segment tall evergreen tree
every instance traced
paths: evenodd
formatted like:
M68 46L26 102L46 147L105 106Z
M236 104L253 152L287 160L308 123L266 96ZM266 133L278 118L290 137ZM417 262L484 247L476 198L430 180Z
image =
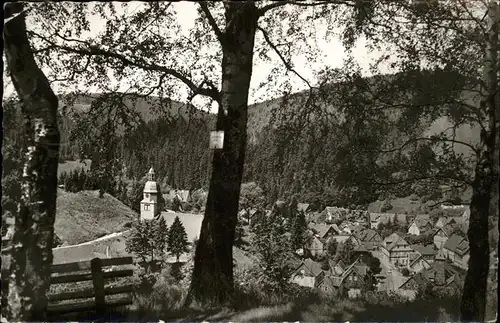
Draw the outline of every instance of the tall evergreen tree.
M167 245L168 250L171 254L176 256L178 263L180 255L184 253L189 251L188 247L189 243L188 244L187 234L183 225L178 216L177 215L172 224L168 234L168 247Z
M298 211L296 214L295 218L293 223L291 236L292 240L292 245L293 251L303 248L304 246L306 236L307 225L305 215L306 214L302 211Z
M164 253L167 246L168 240L168 227L164 218L160 215L155 221L154 232L154 240L155 248L157 251L157 258L163 258Z

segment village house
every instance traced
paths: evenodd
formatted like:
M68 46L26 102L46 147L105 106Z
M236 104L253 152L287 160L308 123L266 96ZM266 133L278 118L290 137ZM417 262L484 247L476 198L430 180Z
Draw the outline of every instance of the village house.
M191 198L190 191L188 190L175 190L173 189L169 191L168 194L163 194L164 198L167 199L172 199L177 196L178 199L182 202L189 202Z
M428 215L417 215L410 225L408 229L408 233L414 235L420 235L432 229L433 227L432 221L430 219Z
M344 245L348 241L355 247L361 244L361 243L355 236L351 235L343 234L338 234L340 235L335 235L330 237L328 241L332 240L336 240L338 245Z
M457 223L453 220L451 220L441 228L437 228L433 234L433 240L434 244L438 250L442 248L446 242L453 234L458 232L462 232L462 228L463 226L461 224Z
M318 288L323 292L330 295L347 295L352 298L359 296L362 290L365 286L365 278L368 270L367 266L360 262L359 258L358 258L342 272L341 276L335 275L326 275L318 285Z
M436 257L436 261L427 268L422 270L411 277L400 286L400 289L405 290L411 290L416 292L420 289L425 289L429 285L435 288L447 289L452 292L458 292L463 288L464 272L457 268L453 267L450 263L446 262L442 253L439 253Z
M312 260L312 259L308 258L303 261L294 271L292 275L291 281L301 286L307 287L314 288L318 287L324 278L325 274L321 267L321 264Z
M431 267L431 263L425 259L424 258L421 254L415 253L410 255L410 262L408 268L412 274L416 274L425 269L427 269Z
M300 212L304 212L302 213L306 214L310 212L310 204L306 203L298 203L297 206L297 210Z
M334 207L326 207L324 211L326 216L326 221L331 223L333 222L342 221L346 219L348 214L348 210L344 208Z
M329 263L329 267L328 271L325 272L325 276L342 276L348 266L342 261L344 260L338 260L336 261L331 259L327 262Z
M387 223L396 221L396 222L406 226L407 222L407 216L406 214L384 213L369 213L369 218L370 228L372 229L376 229L378 228L380 224L387 224Z
M411 247L414 251L414 253L418 255L423 257L423 259L424 259L430 263L432 263L434 260L437 254L437 250L435 248L433 244L424 246L423 244L416 244L411 246Z
M389 237L385 238L382 244L381 248L382 254L385 258L388 261L394 265L401 267L407 267L409 264L410 255L415 252L414 251L405 239L397 233L392 233Z
M309 223L308 228L322 240L326 240L331 236L335 235L339 233L338 227L335 225L336 226L325 224L321 224Z
M344 291L342 287L343 277L341 276L325 276L323 280L321 282L318 287L324 294L329 295L340 295L344 294Z
M363 243L365 247L369 250L378 250L382 244L383 240L379 233L372 229L361 229L363 230L356 231L354 235L359 241Z
M448 222L449 220L448 218L444 216L440 216L436 222L434 226L436 228L441 228L445 226Z
M436 222L434 226L434 227L439 228L441 228L447 225L463 225L467 223L467 219L465 219L459 216L453 217L449 217L441 216Z
M354 229L354 225L346 221L343 221L338 227L340 231L340 232L351 235L353 233Z
M417 244L410 247L414 250L414 253L410 255L410 262L408 268L413 274L417 273L424 269L430 268L431 265L434 261L437 252L434 247L434 245L429 245L425 246L421 244Z
M366 248L363 242L361 244L355 247L353 253L353 254L355 257L359 257L362 259L368 259L365 257L371 256L371 251Z
M321 256L325 254L325 252L326 242L322 239L320 238L316 235L310 235L305 241L304 251L307 256L314 256L312 257Z
M446 242L443 247L443 251L446 258L450 260L459 267L464 269L468 268L468 263L470 255L469 254L469 244L468 240L464 237L458 234L453 234Z

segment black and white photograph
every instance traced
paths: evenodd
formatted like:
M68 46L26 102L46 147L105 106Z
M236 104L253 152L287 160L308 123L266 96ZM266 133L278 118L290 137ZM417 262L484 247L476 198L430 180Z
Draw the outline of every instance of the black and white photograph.
M3 55L1 223L1 323L23 322L496 322L498 302L498 227L500 195L500 0L291 0L274 1L224 0L212 1L20 1L3 3Z

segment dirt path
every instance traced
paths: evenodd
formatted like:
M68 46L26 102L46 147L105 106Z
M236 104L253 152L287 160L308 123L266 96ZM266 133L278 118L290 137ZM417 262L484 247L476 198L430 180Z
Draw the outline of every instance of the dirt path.
M96 239L82 243L73 245L64 246L53 248L53 250L59 250L61 249L75 247L80 246L93 244L93 243L110 239L115 238L121 236L126 233L130 231L131 230L127 230L125 231L112 233Z

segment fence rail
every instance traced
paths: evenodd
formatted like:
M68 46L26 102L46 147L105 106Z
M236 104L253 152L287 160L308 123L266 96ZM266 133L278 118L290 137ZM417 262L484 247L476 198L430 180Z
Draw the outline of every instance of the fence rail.
M85 281L92 281L93 288L87 288L79 291L69 292L61 292L48 295L49 303L48 312L53 315L75 312L86 311L96 311L98 315L105 313L109 308L128 305L132 304L131 294L134 288L133 284L128 284L116 287L105 287L105 280L112 278L129 277L133 275L133 269L122 269L106 271L104 267L114 266L129 265L133 264L133 257L122 257L118 258L105 259L95 258L89 261L52 265L52 274L64 274L51 277L51 284L61 284ZM55 304L53 302L71 300L84 299L86 298L95 298L91 301L65 304ZM106 300L106 296L115 295L120 294L128 294L126 298L111 300ZM83 271L91 271L88 273L71 274L71 272L80 272Z
M76 291L68 291L53 293L47 296L49 301L48 310L49 316L56 316L69 313L87 311L94 311L99 315L104 315L108 309L132 304L132 293L134 289L134 285L129 283L121 286L111 287L105 287L106 279L110 279L133 276L133 270L116 268L119 266L135 264L132 256L106 259L95 258L89 261L83 261L71 263L52 265L51 285L73 283L87 281L92 281L92 288L86 287ZM105 296L118 295L126 293L125 297L107 300ZM57 302L81 300L78 302L73 302L61 304ZM94 300L82 302L81 299L95 298ZM6 279L6 272L2 272L2 280Z

